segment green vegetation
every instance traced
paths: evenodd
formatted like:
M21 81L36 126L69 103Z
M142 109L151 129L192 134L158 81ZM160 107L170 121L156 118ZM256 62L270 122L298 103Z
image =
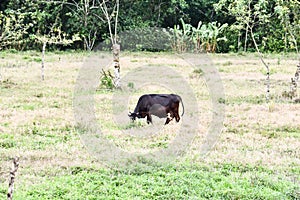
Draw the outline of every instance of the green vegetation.
M70 169L68 174L45 181L43 183L29 187L20 187L21 193L16 194L15 199L116 199L183 199L187 198L204 199L296 199L300 197L296 194L300 187L273 172L268 170L237 166L228 163L219 165L218 168L196 167L168 166L154 167L140 171L132 171L128 172L109 170L93 170L78 168Z
M300 6L298 0L289 0L285 1L279 0L268 1L262 0L209 0L199 1L193 0L189 1L185 0L175 1L164 0L142 1L122 0L119 6L119 23L117 29L120 34L120 42L123 50L136 50L159 51L172 50L180 52L190 50L197 52L205 51L212 52L224 52L255 51L254 38L262 52L286 52L299 50L300 36ZM92 50L102 41L102 48L110 49L109 26L102 8L102 1L87 0L61 1L42 1L2 0L0 7L0 49L25 50L31 49L40 50L47 44L51 50L70 49L77 49ZM108 14L114 9L117 1L113 0L106 3ZM113 21L116 13L111 15ZM112 23L111 30L116 29Z

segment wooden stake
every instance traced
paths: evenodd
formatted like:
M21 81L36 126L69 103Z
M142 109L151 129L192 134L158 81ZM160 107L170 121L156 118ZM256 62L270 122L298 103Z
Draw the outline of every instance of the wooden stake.
M12 169L10 172L9 188L8 189L7 198L8 200L12 200L13 198L14 185L16 173L18 169L19 165L19 157L15 157L13 160L13 164Z
M44 79L44 70L45 56L46 43L44 40L42 50L42 59L41 74L41 78L43 82Z

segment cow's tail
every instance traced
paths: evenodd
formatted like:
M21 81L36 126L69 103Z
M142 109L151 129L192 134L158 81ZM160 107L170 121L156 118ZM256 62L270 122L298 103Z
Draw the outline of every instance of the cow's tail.
M181 97L179 96L178 96L182 106L183 110L182 114L180 115L183 116L184 114L184 105Z

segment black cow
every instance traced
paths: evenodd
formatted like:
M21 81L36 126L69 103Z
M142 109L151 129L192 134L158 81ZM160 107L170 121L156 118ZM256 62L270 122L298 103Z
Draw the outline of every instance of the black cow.
M129 113L129 115L128 115L133 121L137 118L143 118L147 117L147 124L152 123L152 119L151 115L154 115L160 118L164 118L167 117L165 124L167 124L175 117L176 121L179 122L180 118L178 113L179 103L181 102L183 108L183 112L181 116L183 116L184 112L184 108L182 100L180 96L175 94L145 94L147 95L142 95L139 99L133 113Z

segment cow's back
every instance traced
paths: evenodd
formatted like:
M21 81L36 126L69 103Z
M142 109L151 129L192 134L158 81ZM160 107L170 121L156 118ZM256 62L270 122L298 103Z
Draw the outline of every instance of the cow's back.
M144 94L146 95L142 95L139 99L138 102L134 111L135 113L143 111L145 112L149 111L149 109L156 104L167 107L171 106L172 104L176 104L178 105L181 100L181 97L175 94Z

